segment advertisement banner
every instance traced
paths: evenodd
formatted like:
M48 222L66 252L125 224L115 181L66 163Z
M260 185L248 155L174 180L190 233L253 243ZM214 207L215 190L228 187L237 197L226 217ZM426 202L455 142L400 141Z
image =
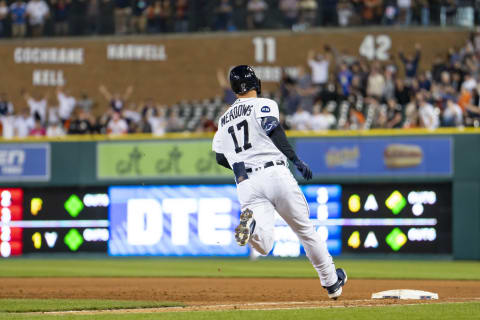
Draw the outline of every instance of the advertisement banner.
M211 140L206 141L187 141L169 142L147 141L123 142L115 143L109 142L97 144L97 178L113 180L136 179L176 178L223 177L233 176L231 171L220 166L216 163L215 154L211 150Z
M318 176L340 176L345 175L376 176L449 176L453 175L453 143L451 138L422 138L410 137L395 138L389 137L387 138L359 138L337 139L296 139L296 148L298 156L309 164L314 174Z
M236 187L232 185L208 185L180 186L122 186L109 188L110 206L110 237L108 245L110 255L204 256L248 256L249 246L239 246L234 239L234 231L239 222L240 208L237 198ZM310 207L310 217L316 226L317 230L326 240L331 254L336 255L341 254L341 226L323 224L327 218L341 218L341 187L337 185L322 186L316 185L302 186L302 190ZM275 223L275 241L271 255L285 257L296 257L305 253L296 235L277 213Z
M20 181L50 181L50 144L2 144L0 147L0 181L11 181L15 182Z

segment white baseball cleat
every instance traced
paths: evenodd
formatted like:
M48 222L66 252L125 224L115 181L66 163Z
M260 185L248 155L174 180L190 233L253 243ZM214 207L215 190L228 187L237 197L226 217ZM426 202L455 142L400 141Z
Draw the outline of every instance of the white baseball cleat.
M239 225L235 228L235 239L239 246L245 246L248 242L254 230L256 223L253 217L253 212L247 208L241 213L240 217L240 221Z

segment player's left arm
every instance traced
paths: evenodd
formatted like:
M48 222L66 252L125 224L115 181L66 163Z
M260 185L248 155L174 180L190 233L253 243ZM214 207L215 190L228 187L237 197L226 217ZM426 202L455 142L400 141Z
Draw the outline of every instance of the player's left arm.
M216 160L217 164L218 164L226 168L231 170L232 169L229 164L226 158L223 153L216 153Z
M306 163L299 159L288 140L285 132L280 123L278 105L273 101L269 101L269 104L260 108L260 110L256 110L256 116L261 119L261 125L266 134L268 135L274 144L289 160L293 162L304 178L308 180L312 178L312 171Z

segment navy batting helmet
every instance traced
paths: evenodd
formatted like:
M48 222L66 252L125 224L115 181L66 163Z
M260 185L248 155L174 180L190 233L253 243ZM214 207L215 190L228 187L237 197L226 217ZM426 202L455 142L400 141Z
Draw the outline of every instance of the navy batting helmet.
M230 84L233 91L237 94L244 94L252 90L256 90L257 94L261 94L261 81L256 76L254 71L252 67L245 65L240 65L233 68L230 72Z

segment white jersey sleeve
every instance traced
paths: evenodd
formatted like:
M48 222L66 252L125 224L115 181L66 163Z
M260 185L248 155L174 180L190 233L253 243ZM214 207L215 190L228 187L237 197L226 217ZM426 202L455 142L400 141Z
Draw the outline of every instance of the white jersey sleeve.
M270 116L271 117L275 117L278 121L279 119L279 110L278 106L276 102L270 99L260 98L262 99L258 99L258 103L255 104L254 109L254 113L256 118L259 119Z
M221 132L217 131L214 136L212 144L212 150L217 153L223 153L222 150L222 145Z

